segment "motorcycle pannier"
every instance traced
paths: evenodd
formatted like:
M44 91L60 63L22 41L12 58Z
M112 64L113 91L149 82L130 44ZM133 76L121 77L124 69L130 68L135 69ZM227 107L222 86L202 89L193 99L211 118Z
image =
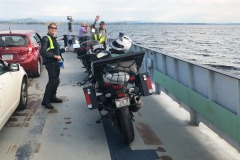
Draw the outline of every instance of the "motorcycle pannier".
M139 87L142 96L148 96L153 94L153 90L151 81L150 77L148 73L138 73L140 74L136 75L136 79L135 83L137 87Z
M98 104L97 99L94 88L91 86L87 86L89 87L84 87L83 89L87 105L87 106L90 110L98 108Z

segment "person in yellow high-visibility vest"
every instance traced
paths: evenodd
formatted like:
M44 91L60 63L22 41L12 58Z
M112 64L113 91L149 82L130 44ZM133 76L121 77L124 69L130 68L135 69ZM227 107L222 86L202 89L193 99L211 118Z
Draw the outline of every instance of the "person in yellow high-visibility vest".
M101 16L97 15L93 24L92 23L92 28L96 29L95 30L95 34L94 32L93 38L94 40L98 40L101 44L103 44L107 42L107 34L106 27L106 23L103 21L100 22L100 27L96 27L96 23L99 19L100 17Z
M46 86L44 96L41 105L45 106L47 109L51 109L55 108L49 103L62 103L62 100L56 97L56 94L58 86L60 82L59 76L60 74L59 61L63 59L60 50L59 44L57 43L55 35L56 35L57 27L56 23L50 23L48 26L48 32L47 36L44 36L41 41L41 48L40 53L42 57L43 61L43 63L45 66L48 73L49 79L49 80Z

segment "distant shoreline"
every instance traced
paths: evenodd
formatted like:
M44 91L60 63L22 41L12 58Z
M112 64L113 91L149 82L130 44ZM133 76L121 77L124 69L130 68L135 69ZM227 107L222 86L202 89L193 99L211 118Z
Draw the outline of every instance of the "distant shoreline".
M165 22L167 23L163 22L110 22L106 24L111 25L150 25L148 24L153 25L240 25L240 23L175 23ZM0 21L0 24L24 24L28 25L37 24L45 25L47 23L51 23L49 22L26 22L10 21ZM67 22L55 22L58 23L60 25L65 25L69 23ZM79 25L82 23L80 22L73 22L74 25Z

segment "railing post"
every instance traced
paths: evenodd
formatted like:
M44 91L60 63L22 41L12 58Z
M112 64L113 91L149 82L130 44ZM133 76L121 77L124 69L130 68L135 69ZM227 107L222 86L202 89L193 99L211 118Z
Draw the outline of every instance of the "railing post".
M153 56L153 73L154 73L156 69L158 72L158 67L159 69L158 65L157 54L156 52L152 52ZM161 91L160 90L159 84L156 82L154 82L155 86L155 94L160 94ZM153 75L153 79L154 77L156 75Z
M178 65L178 60L176 59L174 59L174 78L177 82L179 80L179 76Z
M148 65L147 62L149 57L149 54L148 54L147 49L143 49L144 52L145 52L145 57L144 57L144 60L145 62L144 62L144 72L148 72L150 74L149 69L148 69ZM150 75L150 76L152 76Z
M210 101L214 101L214 74L213 76L214 72L210 70L208 72L209 76L207 77L209 77L208 88L208 98Z
M238 85L237 83L238 87L238 94L237 92L238 96L237 95L238 98L238 103L237 107L238 105L237 114L239 119L240 117L240 80L238 80ZM240 135L240 121L238 121L238 135ZM238 152L240 152L240 142L238 142L237 147Z
M173 68L174 72L173 70L174 74L174 77L173 77L175 81L177 81L178 83L179 79L179 73L178 64L178 60L176 59L175 58L173 64L174 64ZM175 97L175 101L180 104L181 102L181 100L179 98Z
M161 62L162 66L162 73L166 75L167 75L167 68L166 59L166 55L163 55L162 53L162 64ZM168 91L166 89L162 88L161 89L162 91L166 93L168 93Z
M194 86L193 75L193 66L192 64L188 64L189 79L189 89L194 90ZM189 106L190 120L190 124L194 125L198 125L197 121L197 117L196 113L197 114L195 110L194 110L190 107Z

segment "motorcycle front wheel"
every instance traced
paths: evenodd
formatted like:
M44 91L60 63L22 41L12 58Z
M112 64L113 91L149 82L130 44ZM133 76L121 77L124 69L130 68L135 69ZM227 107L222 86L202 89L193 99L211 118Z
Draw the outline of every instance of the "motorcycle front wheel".
M124 137L124 139L127 144L131 143L134 139L135 137L133 125L132 120L129 109L128 107L124 107L122 108L121 108L117 110L117 114L119 119L120 130L122 134Z

